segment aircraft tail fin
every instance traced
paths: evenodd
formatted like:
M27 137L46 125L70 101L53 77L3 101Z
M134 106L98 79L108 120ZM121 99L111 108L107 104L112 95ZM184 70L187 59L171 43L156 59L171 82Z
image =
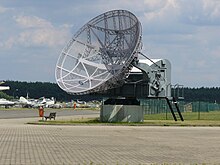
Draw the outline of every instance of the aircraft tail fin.
M19 101L23 103L27 103L29 101L27 99L22 96L19 98Z

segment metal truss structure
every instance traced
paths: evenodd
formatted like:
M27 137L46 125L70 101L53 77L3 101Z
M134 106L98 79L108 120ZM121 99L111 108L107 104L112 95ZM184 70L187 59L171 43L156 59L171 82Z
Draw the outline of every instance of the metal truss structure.
M140 22L135 15L128 11L124 10L113 10L100 15L91 20L80 29L73 37L62 51L58 60L55 71L55 74L58 85L66 92L77 95L86 94L106 90L123 84L125 78L131 69L132 67L131 63L137 55L140 50L142 45L141 40L142 35Z

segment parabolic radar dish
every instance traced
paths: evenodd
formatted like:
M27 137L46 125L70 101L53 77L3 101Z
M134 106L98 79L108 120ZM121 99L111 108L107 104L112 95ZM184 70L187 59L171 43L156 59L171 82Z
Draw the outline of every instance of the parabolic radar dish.
M112 10L114 11L109 11L98 16L91 20L80 29L72 38L62 51L58 60L55 71L56 80L61 89L71 94L79 95L103 91L121 84L131 68L131 63L137 55L141 48L141 26L139 21L135 15L128 11L124 10Z

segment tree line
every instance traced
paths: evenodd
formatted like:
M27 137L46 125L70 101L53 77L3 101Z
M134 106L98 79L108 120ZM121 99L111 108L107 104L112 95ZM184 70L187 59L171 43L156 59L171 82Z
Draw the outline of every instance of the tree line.
M184 88L184 96L185 100L190 102L197 101L213 102L213 103L215 102L220 103L220 87L208 87L194 88L190 88L186 87L188 88Z
M3 97L8 99L9 98L18 98L22 96L26 97L28 95L29 98L38 98L43 97L43 96L48 98L55 97L57 101L69 101L78 99L87 101L89 100L93 100L97 99L101 100L103 98L96 96L92 95L88 95L80 96L71 95L67 93L61 89L59 87L56 83L44 82L31 82L11 81L5 81L4 85L10 86L10 90L5 91L0 93L0 98ZM211 87L192 88L186 87L182 89L183 91L184 100L188 102L198 101L215 102L220 103L220 87Z
M87 101L89 100L93 100L91 96L87 95L83 96L74 96L63 91L56 83L46 82L30 82L12 81L5 81L4 85L10 87L10 90L8 90L4 91L4 93L8 95L8 97L4 97L4 98L11 99L18 99L20 96L32 98L37 98L44 97L49 98L53 97L58 101L67 101L76 100L78 99ZM0 94L0 99L2 94L3 97L3 92L2 92ZM93 98L96 99L96 98L97 97Z

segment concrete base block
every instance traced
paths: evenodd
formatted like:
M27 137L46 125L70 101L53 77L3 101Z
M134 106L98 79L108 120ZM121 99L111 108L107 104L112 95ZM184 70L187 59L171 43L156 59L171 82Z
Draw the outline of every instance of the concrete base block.
M143 116L143 111L142 106L132 105L102 105L101 108L100 116L100 120L103 122L143 122L144 120Z

